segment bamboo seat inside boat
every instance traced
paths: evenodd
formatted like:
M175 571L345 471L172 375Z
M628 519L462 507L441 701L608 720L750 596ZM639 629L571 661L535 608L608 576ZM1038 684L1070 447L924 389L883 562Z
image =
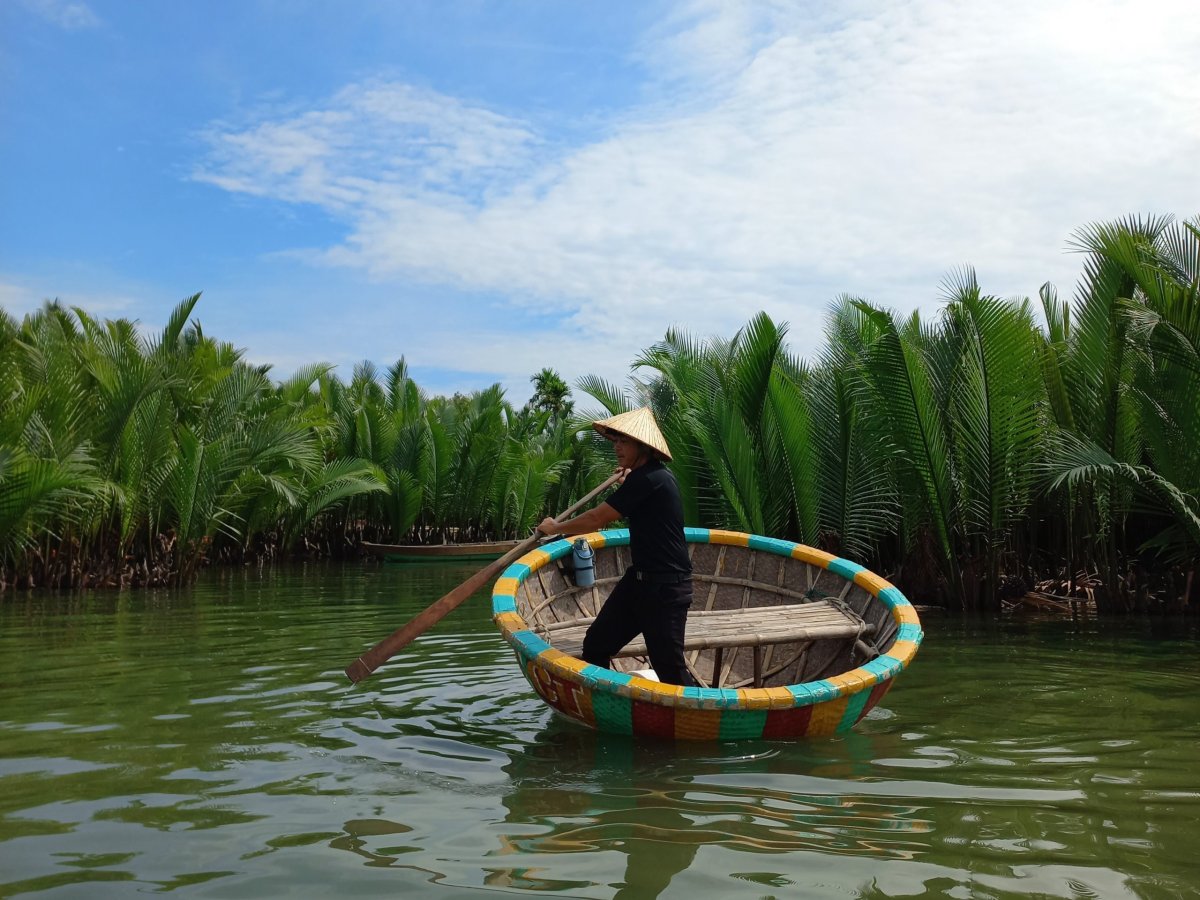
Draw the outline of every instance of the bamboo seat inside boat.
M762 647L775 644L824 640L854 640L873 633L875 629L845 606L827 601L762 607L713 610L691 610L688 616L684 650L699 650L744 647ZM566 654L578 657L581 653L584 636L594 618L586 617L551 624L536 629L552 646ZM647 649L643 639L638 636L617 653L616 657L646 656Z

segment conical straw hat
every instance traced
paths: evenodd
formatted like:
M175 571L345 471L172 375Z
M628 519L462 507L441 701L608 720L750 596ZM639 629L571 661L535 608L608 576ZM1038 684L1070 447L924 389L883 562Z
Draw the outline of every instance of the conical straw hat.
M592 423L595 430L607 437L611 433L618 433L633 439L653 449L667 461L672 459L668 446L658 426L651 410L647 407L643 407Z

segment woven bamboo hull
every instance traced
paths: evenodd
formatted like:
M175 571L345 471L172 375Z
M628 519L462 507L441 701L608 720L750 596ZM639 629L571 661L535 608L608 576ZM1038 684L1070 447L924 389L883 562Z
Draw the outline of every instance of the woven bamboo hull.
M836 640L808 637L760 648L756 663L754 647L689 650L689 664L701 683L721 686L692 688L663 684L635 674L649 665L644 659L616 659L611 670L592 666L554 646L555 636L581 630L572 624L592 617L629 563L627 530L607 531L585 536L595 550L596 586L576 589L569 579L570 541L562 540L535 549L508 568L496 582L493 595L493 619L515 652L522 671L540 697L558 712L585 725L609 732L688 740L756 738L778 739L829 735L850 729L876 705L914 656L923 636L915 609L896 587L856 564L799 544L733 532L686 528L693 566L693 603L689 617L689 639L703 616L763 607L771 608L770 618L807 614L806 605L834 604L857 622L878 656L869 660L862 643L844 634Z
M452 544L406 545L377 544L363 541L361 546L369 552L393 562L427 562L448 560L455 561L490 560L497 559L515 548L520 541L510 541Z

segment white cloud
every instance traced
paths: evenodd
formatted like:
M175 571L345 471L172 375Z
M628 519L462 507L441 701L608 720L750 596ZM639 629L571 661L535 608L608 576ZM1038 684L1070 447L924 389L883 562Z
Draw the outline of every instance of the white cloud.
M35 292L24 286L0 281L0 308L18 319L42 306L42 299Z
M97 27L101 24L101 20L86 3L69 0L22 0L24 6L32 12L53 24L68 30L84 29Z
M343 88L322 108L279 119L263 121L241 130L215 125L207 135L213 149L206 166L195 176L225 189L297 202L316 204L354 218L380 211L380 204L389 195L466 198L477 192L492 190L523 169L535 137L524 125L482 108L404 84L373 82Z
M4 307L10 316L22 317L27 313L35 312L50 300L58 300L61 305L67 307L77 306L94 316L121 316L138 302L124 294L69 291L58 295L48 296L37 293L37 289L21 281L11 279L7 281L0 281L0 307Z
M39 293L38 289L32 286L32 280L9 275L6 279L0 272L0 307L17 319L38 310L48 301L57 300L64 308L79 307L91 315L102 317L121 316L138 306L138 301L130 295L121 293L67 290L52 297Z
M899 4L814 4L690 3L647 35L638 57L655 61L653 97L610 124L607 136L586 146L558 147L557 135L454 97L387 81L348 86L316 109L211 129L212 153L196 176L224 189L321 207L347 223L345 242L309 252L311 260L351 267L382 281L408 279L506 295L514 305L547 307L602 348L620 348L620 368L674 323L701 334L732 331L760 308L793 323L792 346L810 352L820 339L821 310L843 290L904 308L934 307L942 274L964 263L976 265L986 291L1030 295L1047 279L1069 294L1079 262L1062 254L1067 236L1081 225L1130 213L1195 213L1200 207L1195 161L1200 154L1200 19L1185 2L925 2ZM603 358L568 340L580 371L604 370Z

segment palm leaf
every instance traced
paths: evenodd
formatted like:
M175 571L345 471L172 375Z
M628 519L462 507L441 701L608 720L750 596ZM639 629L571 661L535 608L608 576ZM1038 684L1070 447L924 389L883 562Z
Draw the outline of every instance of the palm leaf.
M907 333L901 334L889 313L857 301L858 309L871 320L879 335L863 359L863 372L889 424L891 433L906 468L919 488L922 515L935 534L940 559L952 595L962 599L962 586L955 553L953 535L956 527L955 504L951 477L945 411L939 406L932 375L909 325Z
M1148 467L1122 462L1114 458L1096 443L1065 433L1059 433L1044 464L1052 489L1069 488L1073 489L1086 485L1104 484L1113 480L1125 483L1164 514L1172 518L1189 543L1191 556L1200 555L1200 508L1195 497L1186 493Z

